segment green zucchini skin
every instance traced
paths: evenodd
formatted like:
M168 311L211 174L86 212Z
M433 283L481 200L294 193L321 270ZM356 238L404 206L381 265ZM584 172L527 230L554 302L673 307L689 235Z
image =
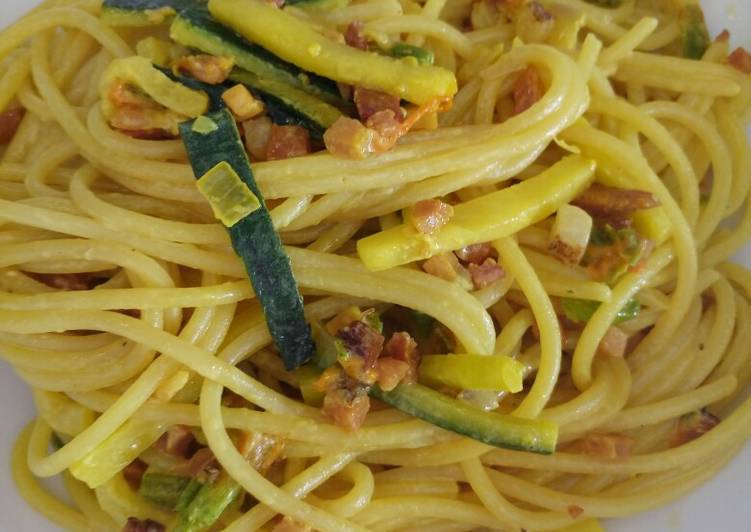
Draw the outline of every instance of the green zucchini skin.
M273 94L260 91L251 86L246 85L256 97L262 100L266 107L267 114L274 124L281 125L298 125L308 130L312 140L321 141L326 127L295 109ZM211 111L217 111L227 107L222 98L223 93L232 86L231 82L218 85L211 85L189 77L178 75L169 69L157 67L171 79L179 82L194 90L203 90L209 97ZM243 74L233 75L233 81L242 83ZM235 74L243 71L236 70Z
M370 395L404 412L424 420L432 424L493 446L543 454L552 454L556 447L558 431L555 425L547 421L526 419L479 410L461 401L447 396L420 384L400 384L393 391L385 392L376 385L370 389Z
M274 123L285 125L300 125L309 130L312 138L321 140L324 132L343 114L339 109L297 88L272 80L265 79L246 71L235 69L230 76L231 80L244 84L259 97L266 105L268 113Z
M703 56L710 44L711 40L706 24L703 12L699 5L690 4L683 7L679 15L681 30L682 56L691 59L700 60Z
M248 41L234 32L215 21L206 9L188 9L182 11L175 17L170 32L172 39L187 47L194 48L211 55L232 57L238 67L264 79L283 83L304 91L334 106L346 109L352 105L342 98L334 81L301 70L297 67L280 59L265 49Z
M156 17L150 16L150 12L157 11L168 7L173 11L172 15L186 9L206 8L207 0L104 0L102 7L102 18L109 26L142 27L151 26L163 23L167 17Z
M166 473L162 473L155 471L147 471L143 476L139 490L139 494L144 498L160 506L170 509L174 509L178 503L183 492L191 481L189 477L180 476Z
M215 482L203 484L192 496L190 502L179 509L179 518L173 532L199 532L210 529L216 522L224 511L235 501L242 491L242 487L225 472L222 472Z
M302 299L287 256L263 201L263 197L253 177L248 159L233 118L227 109L205 115L217 124L217 130L204 134L192 131L193 120L180 125L180 129L195 176L199 178L218 163L226 160L261 202L263 206L228 229L234 249L243 261L256 294L263 307L268 327L287 369L293 370L311 358L315 350L309 326L305 320Z

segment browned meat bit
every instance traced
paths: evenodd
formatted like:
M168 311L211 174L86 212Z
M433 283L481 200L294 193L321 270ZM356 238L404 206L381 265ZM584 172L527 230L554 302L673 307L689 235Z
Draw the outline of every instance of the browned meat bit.
M137 138L155 139L172 138L176 135L178 123L185 118L172 111L161 108L155 101L143 94L138 88L123 82L112 84L106 96L112 105L112 114L108 117L108 121L111 126L130 136Z
M165 526L155 521L149 519L141 520L135 517L129 517L125 525L122 530L122 532L163 532L166 530Z
M219 472L218 463L213 453L210 448L203 447L194 454L187 463L186 470L187 475L193 478L205 480L213 480L218 476Z
M166 130L156 129L149 129L147 130L122 130L121 132L129 137L141 140L153 140L157 141L174 139L175 135Z
M480 289L485 287L504 277L505 273L501 267L494 259L489 257L481 264L470 263L468 266L468 270L473 282L475 288Z
M363 34L363 23L359 21L353 21L348 26L344 35L346 44L354 48L362 50L368 50L369 46L367 38Z
M403 379L404 382L416 382L418 374L418 369L420 357L415 340L407 332L395 332L384 346L383 357L405 362L408 366L408 370Z
M395 96L379 91L356 87L354 90L354 101L356 105L360 119L366 121L377 112L385 110L391 110L399 121L404 118L403 111L400 105L400 100L398 96Z
M751 74L751 53L741 47L739 47L729 55L728 60L729 64L744 74Z
M604 434L590 433L581 442L581 448L584 454L595 457L609 459L625 458L629 457L632 451L634 443L634 439L628 436L617 434Z
M469 274L459 262L453 253L445 253L436 255L427 260L422 264L422 268L425 272L447 281L453 282L460 276L469 276Z
M670 444L671 447L676 447L690 442L705 434L717 426L721 420L717 417L704 409L699 411L693 412L685 415L680 418L677 425L676 430L671 439Z
M723 31L715 38L715 42L728 42L730 38L730 33L727 29L723 29Z
M25 109L21 107L18 108L10 109L0 113L0 145L6 145L12 140L25 114Z
M178 71L205 83L212 84L221 84L227 79L234 65L234 59L226 57L220 57L204 54L197 54L199 55L184 56L179 59L175 66Z
M540 2L536 1L532 1L527 4L533 14L535 18L538 22L543 22L553 20L554 16L549 12L545 8Z
M263 102L255 98L247 88L243 84L238 84L222 93L222 99L238 121L245 121L255 117L264 112L265 108Z
M112 127L133 138L145 140L161 140L172 139L177 136L172 132L179 121L173 112L166 110L158 110L142 109L134 107L122 107L116 109L110 118L109 123Z
M374 153L381 153L390 150L396 143L400 137L406 133L402 123L401 112L399 116L391 109L386 109L377 112L370 116L364 125L375 132L372 145Z
M261 433L242 432L237 445L238 450L257 471L264 473L281 457L284 449L284 440L268 435Z
M577 505L569 505L567 508L567 512L572 519L576 519L577 518L584 512L583 508Z
M390 357L382 357L377 360L376 367L376 381L381 389L385 391L392 391L398 384L404 380L411 371L410 365L405 361Z
M609 327L599 344L597 350L597 355L608 357L623 358L625 354L628 344L628 335L619 328L615 326Z
M307 130L301 126L291 125L278 125L274 124L271 128L266 151L266 160L278 160L302 156L311 152L311 147L309 134Z
M336 335L343 342L343 346L350 355L344 360L339 360L346 374L359 382L370 384L375 380L375 364L383 349L384 337L374 329L362 321L354 321L338 331Z
M368 309L364 311L360 310L357 306L352 306L339 313L326 324L326 331L332 335L336 335L338 331L355 321L364 321L367 323L369 317L375 316L375 312L374 309Z
M383 153L394 147L398 140L427 115L446 110L450 107L452 100L447 98L437 98L421 106L408 111L405 117L400 109L398 114L392 109L384 109L376 112L369 116L364 126L360 121L345 117L341 117L328 128L323 137L327 150L332 154L348 158L361 159L372 153Z
M158 109L159 107L153 100L145 95L136 87L124 82L118 82L112 84L108 90L107 97L114 107L133 106L141 108Z
M532 1L523 6L521 9L517 9L514 15L514 22L517 34L525 43L540 43L545 42L553 30L555 23L555 18L540 2Z
M338 426L351 431L357 430L364 422L370 407L370 401L365 388L358 386L351 388L336 388L327 392L324 398L322 412Z
M640 210L653 208L660 205L656 198L649 192L638 190L621 189L594 183L571 203L581 208L596 218L607 220L620 220L628 218L636 212Z
M437 199L430 199L421 201L415 204L411 210L409 218L412 225L422 234L433 234L449 221L453 214L453 208L452 206Z
M483 263L486 259L491 257L493 249L489 242L472 244L455 251L454 254L461 260L465 262L479 264Z
M514 103L513 114L517 115L527 110L540 100L543 94L543 86L538 72L535 67L530 66L521 72L514 85L512 98Z
M30 277L50 287L62 290L71 291L89 290L102 283L106 279L93 273L50 274L27 273Z
M192 432L188 427L181 425L176 425L168 428L166 433L159 440L158 444L166 453L185 458L188 456L189 450L195 439Z
M131 488L137 491L140 486L142 478L148 466L142 461L136 458L136 460L127 465L123 470L123 476L124 478Z
M242 127L244 135L246 149L254 161L262 161L266 160L266 149L268 145L272 127L272 123L269 117L264 116L242 122Z
M323 136L325 145L327 149L331 154L351 159L360 159L364 158L373 151L373 142L375 135L374 131L366 127L358 120L347 117L341 117L327 129Z
M632 228L614 229L610 224L606 224L604 228L597 226L593 229L588 247L583 261L591 278L598 281L613 282L622 275L629 271L639 271L652 251L653 243L649 240L643 238Z
M309 526L300 524L288 517L284 517L283 519L276 524L272 530L272 532L309 532L312 530Z

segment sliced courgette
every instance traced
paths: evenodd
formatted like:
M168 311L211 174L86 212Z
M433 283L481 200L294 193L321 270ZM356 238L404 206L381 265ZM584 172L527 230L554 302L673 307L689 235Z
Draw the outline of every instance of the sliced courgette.
M703 12L700 6L695 4L688 4L682 8L679 17L681 29L682 55L687 58L698 60L702 58L708 47L711 41L705 20Z
M347 6L351 2L348 0L286 0L285 5L292 5L307 9L319 11L327 11Z
M209 0L209 10L216 20L232 28L244 37L261 46L282 59L296 65L300 68L343 83L383 91L420 105L433 101L451 98L457 91L457 82L453 73L447 69L428 65L419 65L412 62L363 51L332 40L318 32L308 23L283 10L261 1L253 0Z
M262 305L269 330L287 369L292 370L311 358L315 349L309 327L305 320L302 299L287 256L273 225L261 193L253 177L249 161L232 116L228 110L224 109L206 116L218 126L215 130L204 133L193 131L193 121L183 123L179 126L196 179L200 178L219 163L226 161L262 203L261 208L251 213L228 229L234 249L244 263L257 297Z
M227 508L235 501L242 491L242 487L224 471L214 482L208 482L204 484L193 494L189 503L180 505L178 521L174 528L174 532L199 532L210 529L216 522Z
M271 78L264 78L247 71L236 69L231 74L232 80L243 84L250 88L263 100L267 107L267 111L274 122L280 124L300 125L309 130L313 138L321 139L323 134L342 114L340 110L316 97L294 87Z
M207 0L104 0L102 7L101 19L106 25L121 27L141 27L159 25L164 23L171 19L175 14L184 9L205 8Z
M419 64L428 65L434 65L434 56L433 52L425 48L401 42L397 42L388 49L388 55L399 58L413 57Z
M370 389L370 395L404 412L446 429L493 446L551 455L555 450L558 433L556 425L547 421L526 419L490 412L484 412L456 399L452 398L420 384L400 384L393 391L385 392L375 385Z
M200 50L205 53L217 56L232 57L238 67L249 72L266 81L285 84L315 96L332 105L346 109L351 105L340 96L336 83L330 80L301 70L297 67L280 59L263 48L246 40L234 32L215 21L205 9L189 9L180 12L175 18L170 29L171 38L182 45Z
M274 124L281 125L298 125L308 130L312 139L320 140L327 127L324 122L318 121L314 118L320 119L320 115L315 113L305 114L310 110L318 109L318 105L328 105L314 97L282 84L286 97L285 101L273 94L258 90L248 85L255 96L263 101L266 107L267 114ZM160 68L170 78L183 84L190 88L204 91L210 98L210 109L214 111L224 109L226 105L222 98L223 93L230 88L232 84L212 85L204 83L193 78L177 75L169 70ZM237 68L232 75L233 81L240 83L251 75ZM293 97L304 93L306 98L297 101ZM286 102L294 102L304 101L304 104L289 105ZM330 106L326 106L330 109L336 109ZM264 86L269 86L268 81Z
M141 482L139 489L139 493L142 497L151 502L171 510L176 507L183 493L188 485L192 480L188 477L175 475L163 472L152 470L150 467L143 476Z

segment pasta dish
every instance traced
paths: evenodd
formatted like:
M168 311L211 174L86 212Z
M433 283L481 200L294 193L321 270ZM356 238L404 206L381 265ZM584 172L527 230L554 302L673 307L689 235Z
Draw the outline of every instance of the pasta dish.
M27 503L67 531L180 531L599 531L602 519L624 518L674 501L715 475L751 438L751 284L751 273L729 259L751 240L751 156L744 127L751 117L751 53L731 46L728 32L710 37L699 4L684 0L48 0L0 33L0 354L33 391L37 417L18 437L12 460L14 482ZM39 479L61 475L70 498L62 501L44 489Z

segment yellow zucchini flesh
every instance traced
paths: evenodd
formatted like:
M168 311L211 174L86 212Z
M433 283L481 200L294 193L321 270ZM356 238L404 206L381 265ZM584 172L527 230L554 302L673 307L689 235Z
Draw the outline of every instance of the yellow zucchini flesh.
M367 237L358 241L357 248L360 258L368 269L375 271L383 270L461 248L473 244L497 240L515 233L546 218L558 210L561 205L568 203L582 192L594 180L595 161L573 154L565 158L538 176L515 185L453 206L454 215L434 234L421 234L410 224L403 224Z
M303 69L336 81L389 93L413 103L422 105L432 100L452 97L457 91L457 82L453 73L440 67L417 64L413 61L398 59L360 50L331 40L313 29L310 25L269 3L257 0L209 0L209 11L218 21L281 58Z

